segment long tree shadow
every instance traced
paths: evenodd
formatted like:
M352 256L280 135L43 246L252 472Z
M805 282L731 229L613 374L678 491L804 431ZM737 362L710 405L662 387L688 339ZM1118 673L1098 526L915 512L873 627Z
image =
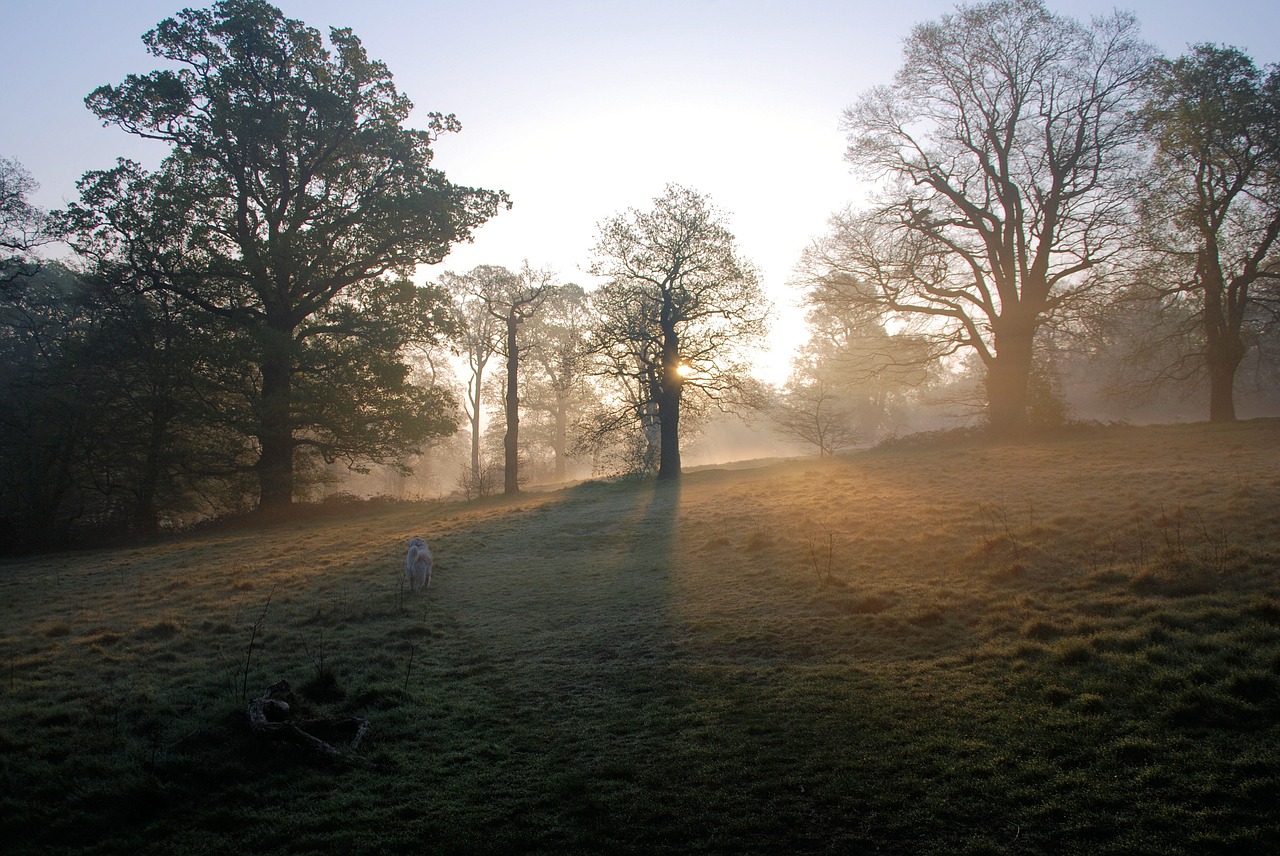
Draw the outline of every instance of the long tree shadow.
M680 484L589 483L564 492L564 499L523 514L490 521L450 556L436 596L448 604L449 636L436 645L430 709L459 758L424 772L432 789L487 792L486 805L464 807L473 816L432 830L439 843L470 849L476 843L451 839L455 830L482 825L493 829L492 847L528 850L597 846L632 826L652 764L664 755L659 727L679 691L671 679L676 634L670 609L672 561L678 550Z

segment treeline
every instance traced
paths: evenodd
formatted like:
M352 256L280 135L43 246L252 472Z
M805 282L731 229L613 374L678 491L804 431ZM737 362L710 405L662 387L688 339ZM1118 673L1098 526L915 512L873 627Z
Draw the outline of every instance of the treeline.
M1 529L8 546L26 547L104 532L143 534L233 512L283 510L339 468L409 470L465 426L459 487L467 495L518 490L531 472L552 480L577 472L643 471L679 478L681 437L716 411L764 414L777 433L824 455L900 430L939 405L1009 437L1069 420L1068 387L1080 375L1126 399L1204 389L1210 419L1233 420L1242 366L1261 378L1273 363L1280 224L1280 73L1227 46L1197 45L1179 59L1159 58L1124 12L1083 24L1029 0L970 5L913 29L893 83L867 91L845 115L849 164L879 187L868 206L839 212L798 263L795 285L804 291L810 332L784 389L769 389L750 372L770 316L757 274L709 197L673 184L649 206L603 219L589 269L603 284L589 291L527 264L520 272L486 265L418 286L410 278L511 203L503 192L453 185L432 163L434 141L461 128L454 116L431 114L425 131L404 127L412 105L349 29L322 34L259 0L230 0L164 20L143 39L165 68L94 90L85 103L104 123L171 146L156 172L126 160L82 177L79 201L56 213L30 207L34 181L18 163L0 160ZM40 263L39 247L63 241L76 253L66 264Z

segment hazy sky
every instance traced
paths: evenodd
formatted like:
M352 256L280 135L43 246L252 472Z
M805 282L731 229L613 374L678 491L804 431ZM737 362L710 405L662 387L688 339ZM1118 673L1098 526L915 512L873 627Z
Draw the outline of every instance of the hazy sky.
M759 266L770 294L786 309L788 277L800 253L831 212L861 198L862 189L844 167L840 114L866 87L888 82L899 65L901 42L914 23L936 18L954 3L847 0L659 0L558 0L554 2L391 2L387 0L279 0L284 12L326 32L329 26L351 26L372 57L384 61L418 109L410 124L424 126L427 111L455 112L464 130L437 143L437 164L454 182L507 191L515 203L451 255L441 268L460 271L482 264L551 266L567 281L590 282L584 272L599 220L630 207L644 207L672 180L708 194L727 213L743 253ZM0 154L22 162L42 186L34 202L49 209L75 197L75 180L86 170L110 167L120 155L154 166L165 151L99 125L82 103L92 88L156 68L139 36L187 4L179 0L5 0L0 6ZM1082 18L1122 8L1137 14L1145 36L1166 54L1180 54L1188 43L1208 41L1241 46L1261 64L1278 60L1280 5L1272 0L1144 0L1120 4L1101 0L1059 0L1049 8ZM789 332L778 345L785 351L797 334Z

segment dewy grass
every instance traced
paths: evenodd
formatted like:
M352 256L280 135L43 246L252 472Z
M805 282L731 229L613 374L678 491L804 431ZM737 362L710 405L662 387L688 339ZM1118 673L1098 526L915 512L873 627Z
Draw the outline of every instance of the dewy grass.
M1036 444L902 449L688 475L680 485L594 483L516 499L349 509L344 516L194 534L148 546L37 557L0 564L0 829L7 853L778 853L1271 853L1280 834L1280 495L1279 422L1118 429ZM250 735L243 701L283 678L298 692L297 715L369 719L357 763L325 762ZM424 533L438 558L431 588L414 595L401 586L404 542Z

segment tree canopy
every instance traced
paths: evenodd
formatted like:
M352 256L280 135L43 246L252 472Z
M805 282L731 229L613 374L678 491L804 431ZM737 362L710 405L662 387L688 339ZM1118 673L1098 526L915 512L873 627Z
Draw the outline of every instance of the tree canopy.
M1016 432L1027 424L1028 383L1036 334L1106 282L1107 267L1123 249L1132 196L1131 171L1138 127L1131 119L1152 51L1138 38L1135 18L1123 12L1085 24L1049 12L1039 0L999 0L968 6L913 28L893 84L868 90L846 114L847 159L861 175L884 182L872 209L836 216L830 237L815 247L816 276L846 276L861 284L860 300L885 312L915 319L946 348L973 348L986 366L989 421L997 431Z
M1150 77L1150 94L1141 115L1155 145L1155 156L1142 184L1147 190L1143 208L1144 236L1154 258L1148 281L1164 301L1193 301L1198 311L1188 317L1199 329L1194 331L1202 367L1209 379L1210 421L1232 421L1236 418L1234 396L1236 372L1267 317L1259 311L1280 297L1280 67L1259 68L1237 48L1200 44L1180 58L1155 62Z
M23 275L30 275L37 267L32 251L56 238L55 227L46 213L31 205L28 197L40 187L28 171L16 160L0 157L0 285Z
M632 209L601 222L591 272L606 279L593 301L599 315L595 336L598 352L605 356L606 370L639 397L621 401L617 416L641 427L649 416L655 417L660 433L659 479L678 479L681 470L679 440L681 404L686 394L730 408L745 402L751 390L747 352L764 336L768 310L754 267L740 256L725 217L706 196L673 183L644 211Z
M185 10L143 36L149 51L169 67L94 90L85 102L106 124L171 145L171 152L154 176L129 163L84 177L81 202L68 212L81 248L96 258L128 266L150 287L175 294L202 310L246 348L244 429L261 450L256 464L262 508L286 505L293 500L295 453L309 447L327 459L386 461L410 450L426 436L452 429L440 392L413 387L397 351L411 342L440 333L439 295L403 282L418 264L435 263L508 201L503 193L457 186L432 166L431 144L439 135L461 129L453 115L431 114L427 131L404 128L413 104L395 88L388 68L369 57L350 29L330 29L328 45L318 32L261 0L225 0L206 10Z

